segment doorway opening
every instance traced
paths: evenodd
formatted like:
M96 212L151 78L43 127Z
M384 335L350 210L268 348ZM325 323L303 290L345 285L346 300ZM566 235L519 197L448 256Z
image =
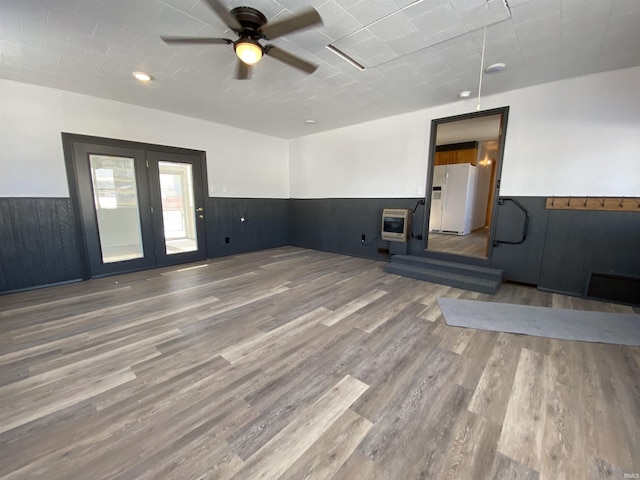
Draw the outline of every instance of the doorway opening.
M204 193L206 189L206 154L199 151L63 133L63 141L69 186L74 212L77 236L81 247L81 266L84 279L201 260L207 258L204 217Z
M495 227L495 210L498 199L508 112L508 107L440 119L432 121L427 191L427 202L425 220L425 228L428 233L425 247L426 251L485 259L490 258L492 250L492 240Z

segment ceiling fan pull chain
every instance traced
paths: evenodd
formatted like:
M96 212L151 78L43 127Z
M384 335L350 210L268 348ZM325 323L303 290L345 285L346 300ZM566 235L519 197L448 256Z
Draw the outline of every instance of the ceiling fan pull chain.
M478 100L476 110L479 111L481 107L481 95L483 75L485 55L486 43L486 38L488 19L488 8L490 0L486 0L485 5L485 16L483 38L482 49L480 71L479 77Z

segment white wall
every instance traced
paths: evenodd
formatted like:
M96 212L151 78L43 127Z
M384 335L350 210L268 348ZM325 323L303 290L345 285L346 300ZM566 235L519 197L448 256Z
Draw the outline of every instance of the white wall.
M637 91L640 80L640 67L569 79L482 98L482 109L510 106L502 179L501 195L526 196L579 195L640 196L640 96ZM476 100L467 100L294 139L290 145L290 189L292 198L355 197L408 197L424 196L431 120L475 111Z
M207 151L207 159L209 191L210 196L268 198L289 198L288 141L210 122L93 97L0 79L0 197L67 197L68 192L61 138L61 132L90 135L194 149Z
M420 197L424 195L431 120L475 111L475 100L469 100L387 118L287 141L209 122L122 103L0 79L0 196L68 197L60 131L205 150L208 158L209 193L214 196L266 198L378 197ZM529 196L574 195L640 196L640 96L636 93L640 81L640 67L571 79L484 97L482 109L510 106L501 194Z
M292 198L355 197L409 197L424 196L426 167L425 154L428 149L428 137L429 123L423 112L415 112L361 124L292 140L290 146L290 189Z

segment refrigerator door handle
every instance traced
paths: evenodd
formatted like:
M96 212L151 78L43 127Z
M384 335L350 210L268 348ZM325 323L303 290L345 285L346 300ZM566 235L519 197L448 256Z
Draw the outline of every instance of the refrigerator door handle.
M448 183L449 173L448 170L445 174L445 180L443 188L444 192L444 201L442 204L442 211L446 210L447 205L448 201L448 190L447 185Z

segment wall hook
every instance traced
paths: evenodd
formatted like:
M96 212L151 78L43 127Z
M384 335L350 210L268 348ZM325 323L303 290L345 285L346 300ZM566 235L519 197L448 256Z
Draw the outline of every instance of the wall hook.
M623 208L624 197L621 197L619 204L619 207L622 208Z
M571 197L568 197L567 206L570 207Z
M584 207L587 207L587 204L589 197L587 196L586 195L584 203Z
M602 197L602 201L601 206L603 209L605 206L605 197Z
M555 201L555 195L554 197L553 195L552 200L551 206L554 207Z

